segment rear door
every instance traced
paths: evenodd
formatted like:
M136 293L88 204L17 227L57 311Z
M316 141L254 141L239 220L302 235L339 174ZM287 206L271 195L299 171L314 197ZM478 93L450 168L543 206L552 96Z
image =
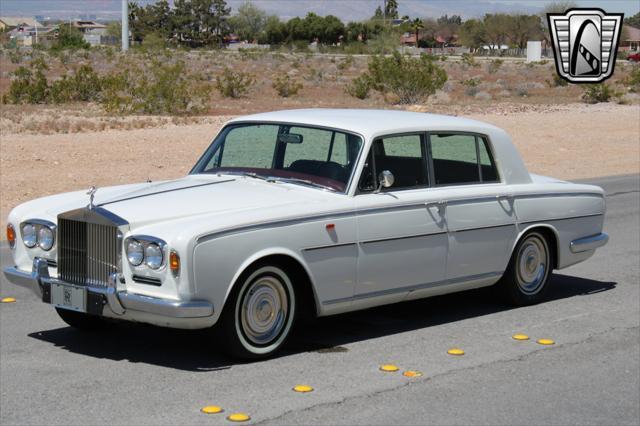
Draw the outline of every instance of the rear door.
M452 283L466 281L492 279L500 276L508 263L510 252L517 234L513 199L509 194L505 185L501 183L493 157L488 139L484 136L464 133L430 133L428 138L432 169L432 180L435 187L445 187L446 217L449 234L449 248L446 277Z

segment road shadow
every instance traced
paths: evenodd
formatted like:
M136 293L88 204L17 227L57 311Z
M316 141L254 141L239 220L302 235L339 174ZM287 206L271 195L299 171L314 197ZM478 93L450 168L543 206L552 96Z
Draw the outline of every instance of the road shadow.
M344 352L349 351L344 345L351 343L492 314L517 308L506 304L498 298L493 288L486 288L379 307L345 314L315 319L304 328L299 327L279 356L285 356L303 352L316 351L321 353ZM223 341L218 342L210 332L202 331L175 330L133 323L114 323L108 330L95 333L82 332L68 327L46 330L29 334L33 338L50 343L64 350L96 358L149 364L163 367L196 372L204 372L230 368L238 362L225 356L222 350ZM554 274L551 279L551 286L547 294L547 301L590 295L615 288L617 283L599 281L566 275Z

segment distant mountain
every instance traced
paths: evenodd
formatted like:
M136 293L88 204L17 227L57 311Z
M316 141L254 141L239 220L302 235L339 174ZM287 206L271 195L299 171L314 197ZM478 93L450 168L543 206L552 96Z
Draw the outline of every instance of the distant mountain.
M11 16L34 16L57 19L91 18L106 19L118 19L120 16L121 0L0 0L0 15ZM383 5L383 0L254 0L253 3L270 14L277 15L284 19L305 15L309 12L324 15L332 14L345 21L369 19L377 7ZM481 16L486 13L513 12L538 13L541 7L523 5L515 2L511 4L502 2L496 3L489 0L399 0L399 14L414 17L436 17L455 14L467 18ZM228 0L229 5L235 10L246 0ZM154 0L139 0L138 4L154 3Z

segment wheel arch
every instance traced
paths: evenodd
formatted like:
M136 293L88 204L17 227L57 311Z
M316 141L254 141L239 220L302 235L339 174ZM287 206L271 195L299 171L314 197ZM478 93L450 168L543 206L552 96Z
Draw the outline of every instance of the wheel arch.
M559 258L560 248L559 243L560 239L557 229L551 225L542 223L535 224L532 224L522 229L515 240L511 250L512 256L515 249L524 236L534 231L542 233L548 240L551 251L553 269L557 269L559 264Z
M257 264L276 264L285 267L285 272L295 274L292 278L294 288L302 290L302 305L310 305L316 317L319 313L319 309L320 305L314 283L308 267L302 258L297 254L289 249L283 248L274 248L260 251L252 255L243 262L235 273L225 295L224 303L222 309L225 309L229 296L236 286L242 284L238 282L243 273L249 268Z

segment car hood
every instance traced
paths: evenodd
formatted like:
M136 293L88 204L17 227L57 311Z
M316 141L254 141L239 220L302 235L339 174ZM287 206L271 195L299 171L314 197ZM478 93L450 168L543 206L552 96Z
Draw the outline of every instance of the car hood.
M152 183L146 183L121 187L98 188L95 195L94 204L124 219L134 228L141 226L202 215L231 214L258 209L264 212L266 209L319 202L328 194L322 190L266 181L242 176L191 175L177 180ZM48 213L58 214L64 211L85 206L89 200L89 195L82 195L80 206L76 200L64 206L57 206Z

